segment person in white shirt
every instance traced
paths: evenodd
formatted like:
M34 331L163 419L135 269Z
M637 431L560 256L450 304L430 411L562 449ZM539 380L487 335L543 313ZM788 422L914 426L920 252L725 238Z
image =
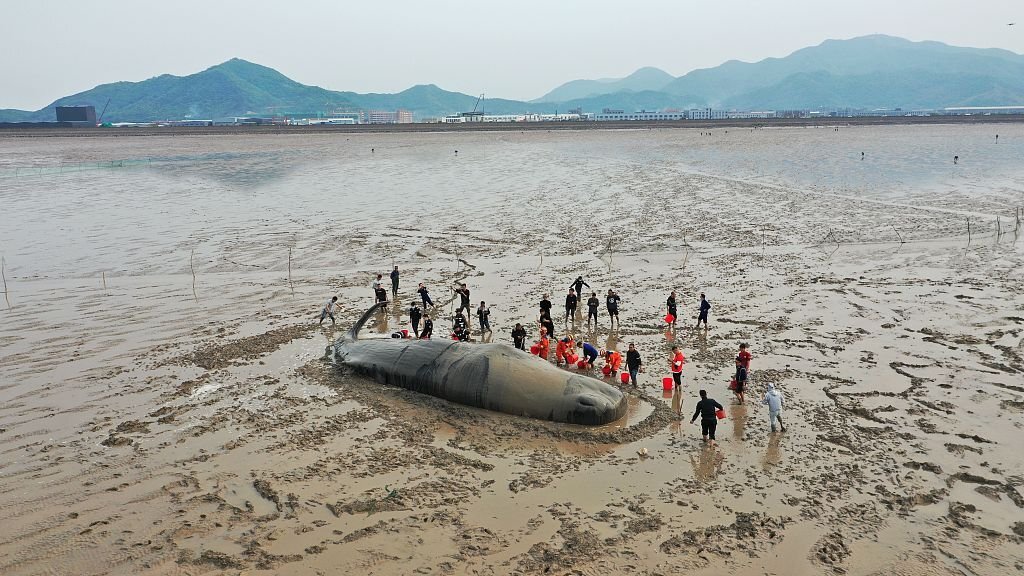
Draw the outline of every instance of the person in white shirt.
M334 313L334 309L338 299L336 295L326 302L321 314L320 321L321 326L325 318L329 317L332 321L332 325L336 324Z
M776 389L773 383L769 383L767 392L763 401L769 408L769 413L771 432L776 432L776 420L778 420L779 427L783 433L786 429L781 418L781 412L783 407L784 399L782 392Z

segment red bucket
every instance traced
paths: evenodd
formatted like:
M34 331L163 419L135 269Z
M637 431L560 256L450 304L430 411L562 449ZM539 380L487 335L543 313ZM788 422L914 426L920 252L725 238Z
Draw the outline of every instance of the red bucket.
M403 334L403 338L408 338L409 336L409 331L406 329L404 329L400 331Z
M567 363L571 364L575 364L579 360L578 355L572 354L567 357Z
M541 348L537 345L532 345L530 348L530 353L534 355L538 355Z
M675 321L675 317L671 314L667 314L664 319L667 324L671 324Z
M576 365L579 370L584 370L587 366L587 362L583 360L579 360Z
M664 377L662 383L663 381L663 390L668 391L672 390L674 385L673 377Z
M630 381L630 375L626 372L624 372L620 374L620 379L623 384L628 384Z
M602 373L606 376L610 375L612 371L612 370L610 365L605 365L602 369Z
M726 412L722 409L718 409L715 414L716 414L717 419L721 420L726 418Z

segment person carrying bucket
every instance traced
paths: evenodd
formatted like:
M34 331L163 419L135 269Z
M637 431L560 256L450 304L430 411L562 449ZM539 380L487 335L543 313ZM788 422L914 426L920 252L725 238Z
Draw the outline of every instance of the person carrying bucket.
M642 360L640 354L636 349L634 344L630 342L626 357L626 363L631 383L633 387L637 387L637 375L642 369Z
M621 367L623 359L620 352L612 350L605 351L605 366L610 369L606 374L613 377L616 376Z
M670 368L675 388L680 388L683 366L685 363L685 356L679 348L678 346L672 346L672 355L670 359Z
M672 291L667 299L667 315L671 317L670 324L675 325L676 321L678 317L677 311L676 292Z
M707 397L707 392L700 389L699 393L701 400L697 403L695 412L691 420L691 424L695 422L699 416L701 419L701 424L703 440L715 446L717 422L719 416L719 410L724 415L724 407L716 401Z
M556 365L562 365L563 363L568 363L568 358L574 346L571 336L566 336L558 341L556 345Z
M592 368L599 354L598 349L591 344L586 342L585 341L582 345L583 360Z
M547 329L542 327L540 330L540 337L537 343L538 355L541 359L547 360L549 355L550 345Z
M735 378L736 384L734 388L735 395L739 404L743 404L745 400L745 389L747 384L749 367L752 355L748 350L748 345L742 342L739 346L739 351L736 360L736 373Z

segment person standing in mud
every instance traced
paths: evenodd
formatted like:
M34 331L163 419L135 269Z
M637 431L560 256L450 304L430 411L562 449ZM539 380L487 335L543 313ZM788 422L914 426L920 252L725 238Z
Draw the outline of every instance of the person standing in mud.
M596 295L596 292L592 292L590 297L587 302L588 308L588 318L587 323L589 327L592 319L596 328L598 321L598 311L600 302Z
M675 388L680 388L683 367L685 363L685 357L678 346L672 346L672 355L670 359L670 368Z
M570 288L574 289L575 293L581 298L583 294L582 289L583 285L590 289L590 285L585 282L582 276L578 276L576 280L570 285Z
M385 289L383 289L382 274L377 274L375 279L372 284L372 287L374 291L375 298L375 302L387 302L387 293Z
M393 270L390 274L390 278L392 283L392 293L393 297L397 299L398 292L399 286L399 277L400 275L398 266L396 265Z
M430 339L432 336L433 327L433 323L428 313L424 315L423 329L419 337L421 339Z
M763 403L769 407L770 428L772 433L776 432L776 420L778 421L779 429L783 432L787 431L781 418L781 412L783 407L784 399L781 391L777 390L773 383L769 383L767 392L763 401Z
M565 320L567 324L575 315L578 303L578 299L577 294L574 289L570 288L565 300Z
M336 295L326 302L321 315L319 323L322 325L325 318L329 317L332 321L332 325L335 325L336 323L334 315L334 309L338 300Z
M420 321L422 317L422 312L414 300L410 305L409 314L410 322L413 329L413 332L416 338L419 338L420 333L419 330Z
M706 330L708 326L708 316L711 306L707 300L703 291L700 295L699 313L696 326L699 329L702 320Z
M696 408L693 416L691 420L691 424L695 423L699 416L701 420L701 424L703 440L715 446L717 422L717 410L724 410L724 407L716 401L707 397L707 392L700 389L699 393L701 400L697 402Z
M460 341L469 341L469 336L468 325L465 316L458 310L453 318L453 335Z
M543 316L547 315L549 318L551 314L552 304L549 299L549 294L545 293L539 303L539 307L540 315Z
M743 404L745 400L745 389L747 384L749 367L752 356L748 349L748 345L742 342L739 346L739 351L735 361L736 363L736 373L735 378L736 384L734 391L737 400L739 404Z
M626 363L632 386L637 388L637 375L642 369L642 359L634 344L630 342L626 356Z
M420 296L423 303L424 311L433 306L433 303L429 295L429 291L428 290L423 283L420 283L417 292Z
M490 311L487 307L484 301L481 301L480 305L477 310L477 314L479 322L481 334L485 332L490 332L491 330L489 320Z
M610 319L611 325L614 326L618 322L620 297L610 288L606 297L606 306Z
M511 336L512 336L515 348L525 351L525 340L527 336L527 332L521 323L517 323L512 331Z
M460 297L460 306L456 312L460 313L464 310L467 314L471 312L470 305L470 292L466 284L464 283L453 291Z
M546 330L548 335L553 337L555 332L554 325L549 313L542 313L539 320L539 324Z
M672 291L667 299L667 314L672 315L672 320L671 324L674 326L678 317L677 310L676 292Z

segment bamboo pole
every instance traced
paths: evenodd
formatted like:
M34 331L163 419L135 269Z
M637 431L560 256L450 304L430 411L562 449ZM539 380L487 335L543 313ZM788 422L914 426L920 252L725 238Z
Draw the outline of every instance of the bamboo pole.
M190 254L190 268L192 275L192 286L194 298L198 303L198 299L196 289L196 276L194 266L194 247Z
M968 242L968 246L970 245L971 241L971 232L970 219L969 217L965 220L967 220Z
M899 239L901 245L905 244L905 242L898 230L896 229L894 225L892 225L893 228Z
M3 283L3 291L8 308L10 309L11 307L8 295L8 289L6 281L5 270L5 258L0 257L0 277L2 277Z

